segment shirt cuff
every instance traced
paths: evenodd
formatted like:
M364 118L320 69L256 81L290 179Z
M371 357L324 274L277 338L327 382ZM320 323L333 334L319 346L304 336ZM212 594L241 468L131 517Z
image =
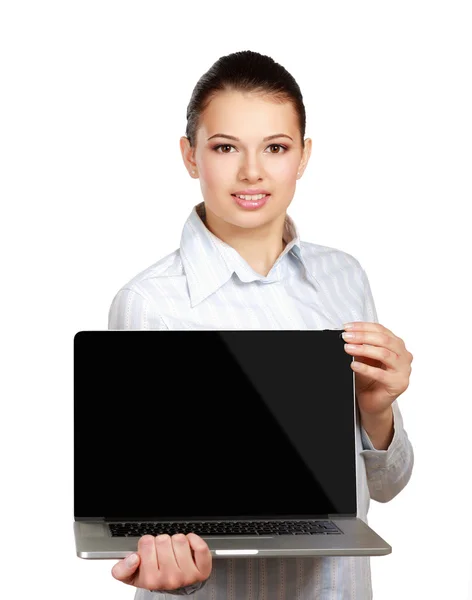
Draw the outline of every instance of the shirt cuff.
M378 468L382 468L401 459L402 438L403 432L403 425L396 400L392 405L394 434L389 446L386 450L379 450L374 447L365 429L361 426L361 436L363 447L361 453L364 457L364 459Z
M191 595L203 588L207 584L208 578L202 582L198 582L172 590L152 590L150 591L163 594L176 595Z

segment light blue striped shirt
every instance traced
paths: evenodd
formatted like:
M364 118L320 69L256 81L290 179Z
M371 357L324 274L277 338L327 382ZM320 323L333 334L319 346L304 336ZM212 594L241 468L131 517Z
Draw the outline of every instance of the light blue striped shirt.
M109 310L108 329L282 329L342 329L344 323L354 321L379 322L366 272L354 257L338 249L300 241L298 229L290 216L286 215L283 237L287 245L266 277L255 272L236 250L211 233L205 225L205 208L203 201L194 207L184 226L179 248L138 274L118 291ZM213 559L212 576L203 584L196 584L173 594L136 589L135 600L163 600L174 595L191 595L197 600L369 600L372 596L370 557L295 557L291 558L259 558ZM366 522L370 498L386 503L399 493L410 479L414 460L412 446L403 427L401 414L396 400L393 404L395 433L389 448L383 452L374 448L362 426L357 425L356 431L358 516Z

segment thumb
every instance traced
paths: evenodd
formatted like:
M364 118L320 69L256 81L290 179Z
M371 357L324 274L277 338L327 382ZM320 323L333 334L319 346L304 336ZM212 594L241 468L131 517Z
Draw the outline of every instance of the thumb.
M122 582L126 583L130 580L134 580L134 574L140 562L139 556L135 552L124 559L114 565L112 569L112 574L114 578Z

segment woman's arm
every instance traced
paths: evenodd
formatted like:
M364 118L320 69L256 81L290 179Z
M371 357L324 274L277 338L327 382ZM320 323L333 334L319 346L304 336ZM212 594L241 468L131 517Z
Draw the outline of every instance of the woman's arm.
M414 463L414 455L412 445L403 426L403 420L396 400L392 403L393 417L393 438L386 450L379 450L375 448L361 421L361 434L364 450L360 453L364 458L366 469L368 486L371 498L379 502L387 502L394 498L407 484L411 476Z

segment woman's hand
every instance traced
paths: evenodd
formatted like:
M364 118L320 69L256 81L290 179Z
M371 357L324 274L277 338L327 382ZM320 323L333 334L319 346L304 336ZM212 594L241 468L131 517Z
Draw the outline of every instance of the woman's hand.
M403 340L395 335L387 328L377 323L365 322L344 323L343 339L350 344L355 344L354 349L345 344L345 351L356 358L350 365L356 374L355 381L356 396L361 414L370 417L380 417L386 415L391 409L391 404L408 388L413 356L406 348ZM353 333L355 337L349 338L345 333Z
M158 536L146 535L142 536L138 542L138 551L115 564L112 570L112 574L114 578L129 585L149 590L173 590L206 580L210 576L212 568L212 556L207 544L202 538L193 533L170 536L166 534ZM138 560L132 565L128 565L128 559L135 555Z

